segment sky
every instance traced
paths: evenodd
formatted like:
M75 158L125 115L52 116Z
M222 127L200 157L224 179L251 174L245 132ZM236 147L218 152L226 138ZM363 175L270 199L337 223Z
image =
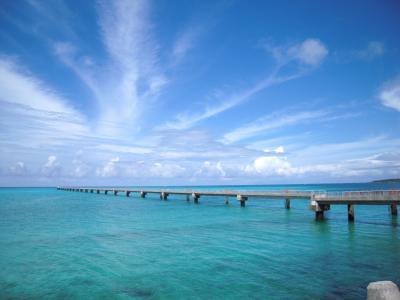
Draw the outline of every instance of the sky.
M126 0L106 1L76 1L1 0L0 5L0 186L112 185L207 185L357 182L400 177L400 3L396 1L184 1L177 0L141 1Z

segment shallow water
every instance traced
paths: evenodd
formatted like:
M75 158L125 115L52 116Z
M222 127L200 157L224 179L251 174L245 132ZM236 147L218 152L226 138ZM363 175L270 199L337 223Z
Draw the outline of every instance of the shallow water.
M187 203L184 196L170 196L168 201L161 201L156 195L143 198L61 191L51 188L2 188L0 194L0 297L6 299L17 298L144 299L365 299L367 284L372 281L391 280L400 285L400 237L398 220L390 216L387 206L356 206L356 222L348 225L346 207L333 205L324 222L315 222L313 212L308 209L308 200L292 200L291 210L285 210L282 200L249 199L246 208L240 208L235 199L226 207L223 197L201 197L199 205ZM345 190L400 188L399 185L346 184L341 185L262 186L212 187L216 189L266 189Z

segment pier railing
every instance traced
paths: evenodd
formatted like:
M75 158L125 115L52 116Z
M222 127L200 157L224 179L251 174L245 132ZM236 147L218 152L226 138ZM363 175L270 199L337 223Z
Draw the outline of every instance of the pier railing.
M400 199L400 190L377 190L373 191L353 191L337 192L333 192L321 193L315 194L315 200L341 200L345 201L347 200L382 201L388 201L392 200L395 201Z

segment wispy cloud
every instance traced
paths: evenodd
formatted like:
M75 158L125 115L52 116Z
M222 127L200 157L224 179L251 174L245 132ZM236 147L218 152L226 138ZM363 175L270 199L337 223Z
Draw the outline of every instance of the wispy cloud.
M304 65L315 67L321 64L328 54L329 52L326 46L319 39L309 38L300 43L288 46L279 46L268 43L264 43L264 48L274 57L278 64L282 66L287 64L293 61L296 61Z
M0 133L2 143L11 142L25 146L27 137L29 139L29 147L39 147L44 144L57 144L62 140L78 138L88 133L88 128L85 123L85 119L80 112L67 103L69 102L61 96L21 67L17 67L16 63L13 59L2 57L0 61L0 123L3 129ZM10 130L3 130L6 128Z
M385 52L385 47L383 43L379 41L370 41L365 49L354 51L354 55L358 58L364 60L370 60L377 57L382 56Z
M179 34L174 43L172 50L172 64L175 65L182 61L190 50L194 47L195 43L198 38L202 33L203 30L201 26L188 26L183 32Z
M400 111L400 78L396 78L384 84L381 88L378 97L382 104L387 107Z
M377 58L381 57L385 54L386 50L385 44L380 41L370 41L365 46L358 49L354 49L338 51L334 53L335 56L339 62L365 61L370 61Z
M278 47L266 46L266 48L276 59L277 65L271 74L254 85L247 89L228 95L221 95L218 92L218 98L213 98L213 102L218 104L206 105L203 111L199 113L187 112L178 114L175 120L168 122L158 127L164 129L176 129L180 130L189 128L201 121L214 116L232 108L248 100L253 96L269 87L283 83L303 76L313 68L317 67L324 59L329 52L323 43L315 39L307 39L301 43L286 47ZM280 75L280 71L291 62L296 62L301 64L297 70L291 74L287 75Z
M303 111L292 113L294 112L281 112L275 113L265 116L232 131L225 134L222 140L225 143L233 143L241 140L250 138L269 131L273 129L276 130L276 129L308 122L315 122L323 120L331 113L326 110L315 110L313 111Z
M98 5L99 19L99 33L108 56L105 62L98 62L89 54L83 52L71 42L54 42L55 53L65 65L71 69L86 85L93 93L100 111L98 126L98 131L102 133L118 134L119 124L124 123L124 127L134 128L138 122L142 113L158 95L162 88L167 83L167 79L159 67L158 54L159 48L152 34L152 24L150 18L150 1L135 1L120 0L116 1L100 1ZM108 126L111 122L115 126Z

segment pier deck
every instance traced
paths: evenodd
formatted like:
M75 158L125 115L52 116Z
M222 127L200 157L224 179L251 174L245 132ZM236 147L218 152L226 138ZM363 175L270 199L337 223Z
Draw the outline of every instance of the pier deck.
M397 216L397 206L400 202L400 190L357 191L335 192L291 190L265 191L216 190L194 190L172 189L137 189L117 188L83 187L57 187L58 190L75 191L90 193L105 194L112 193L115 195L122 193L129 197L132 194L137 193L141 198L145 198L147 194L159 194L161 200L167 200L169 195L184 195L189 202L191 197L194 203L198 204L200 197L204 196L225 197L225 203L228 204L230 197L235 197L240 203L240 207L245 207L246 201L250 198L279 199L285 199L285 209L290 209L290 203L291 199L306 199L310 200L310 208L315 211L316 219L321 221L324 217L324 212L330 209L330 205L347 205L348 209L348 221L354 221L354 205L389 205L392 216Z

